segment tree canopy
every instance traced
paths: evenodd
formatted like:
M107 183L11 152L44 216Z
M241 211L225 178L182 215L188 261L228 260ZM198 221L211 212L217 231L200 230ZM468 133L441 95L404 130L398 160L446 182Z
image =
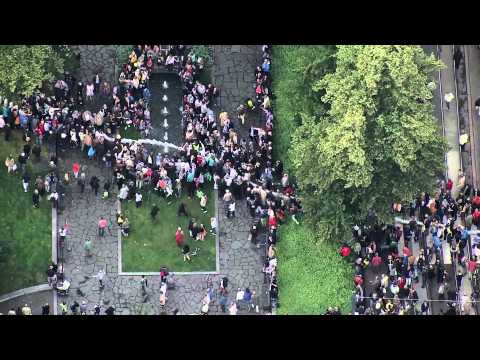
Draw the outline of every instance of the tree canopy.
M63 68L64 60L52 46L48 45L2 45L0 48L0 95L12 99L18 99L22 97L31 95L35 90L41 86L43 81L52 81L56 72L62 72Z
M343 45L338 47L335 56L335 70L313 82L312 90L322 94L319 106L327 109L325 114L318 116L306 107L302 108L302 122L293 134L289 157L303 195L307 216L311 223L328 238L341 240L354 222L362 221L371 209L381 218L387 219L391 203L410 201L420 192L433 190L438 174L442 173L446 144L439 130L438 122L433 113L433 92L429 84L432 80L434 72L443 65L432 56L427 56L420 46L402 45Z

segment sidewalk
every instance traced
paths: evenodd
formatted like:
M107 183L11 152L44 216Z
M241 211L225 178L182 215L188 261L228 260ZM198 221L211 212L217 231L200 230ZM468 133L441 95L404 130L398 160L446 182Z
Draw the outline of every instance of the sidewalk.
M453 60L452 45L440 45L440 58L446 67L441 70L441 81L440 94L442 105L442 109L444 121L445 137L450 148L446 155L447 159L447 168L448 178L452 180L454 184L452 192L454 196L458 196L458 175L461 169L461 159L459 143L459 135L457 105L457 98L455 84L455 76L453 70ZM443 97L449 93L455 94L455 99L450 102L449 110Z

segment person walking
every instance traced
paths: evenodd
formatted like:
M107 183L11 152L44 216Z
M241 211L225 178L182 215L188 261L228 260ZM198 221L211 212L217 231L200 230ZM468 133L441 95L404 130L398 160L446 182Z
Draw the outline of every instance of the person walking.
M142 205L142 201L143 197L141 193L137 192L136 191L135 197L135 201L137 209L138 208Z
M87 257L91 257L92 256L91 252L92 244L91 240L87 238L84 243L84 247L85 251Z
M72 170L75 178L77 179L79 175L80 168L80 164L76 162L72 165Z
M86 176L84 172L83 171L80 175L80 178L79 178L77 183L80 188L80 193L83 193L85 188L85 180Z
M29 189L30 176L29 175L26 171L22 177L22 185L25 193L27 193Z
M106 229L108 225L108 221L103 217L100 217L100 219L98 223L99 236L101 237L105 236L105 227Z
M105 271L102 269L101 268L97 274L97 275L92 276L95 277L98 279L99 283L99 289L102 290L104 289L104 285L105 286L103 281L105 276Z
M147 293L148 281L145 277L144 275L141 276L140 285L141 283L142 296L143 296Z

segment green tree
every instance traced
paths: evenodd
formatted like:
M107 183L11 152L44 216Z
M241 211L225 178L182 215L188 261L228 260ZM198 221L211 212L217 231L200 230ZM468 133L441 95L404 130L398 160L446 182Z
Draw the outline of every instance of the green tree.
M275 101L275 112L279 119L275 133L275 156L287 161L285 165L289 167L288 159L284 159L291 144L291 137L296 128L301 124L301 111L316 117L324 115L327 109L321 100L322 92L313 90L314 83L326 74L334 71L334 58L335 46L327 45L283 45L274 47L274 62L272 78L273 78Z
M440 134L437 120L433 114L433 93L428 85L432 80L433 73L443 65L432 56L427 56L420 46L370 45L339 46L335 55L336 65L335 72L327 74L313 84L312 89L323 94L321 100L328 110L324 116L315 117L307 112L302 114L302 124L293 134L292 146L289 153L293 168L303 194L309 194L304 201L308 219L325 238L341 240L353 222L362 221L370 210L374 210L381 220L388 219L391 202L408 201L422 191L432 191L438 174L442 173L444 153L448 147Z
M34 90L40 87L44 81L53 81L56 74L63 71L64 59L49 45L2 45L0 48L0 95L1 95L13 100L18 100L24 96L28 96L32 94Z

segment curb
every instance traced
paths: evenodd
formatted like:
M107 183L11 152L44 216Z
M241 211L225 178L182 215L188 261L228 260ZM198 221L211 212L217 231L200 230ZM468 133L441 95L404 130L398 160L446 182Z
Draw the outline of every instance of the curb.
M52 206L52 262L56 263L58 262L57 243L57 220L58 220L57 216L58 216L56 208ZM53 290L53 315L57 315L58 311L57 307L58 305L58 301L57 292Z
M42 292L47 290L51 290L51 287L47 284L40 284L42 285L38 285L26 288L9 293L0 296L0 303L3 302L22 296L27 295L33 294L38 292Z
M213 190L215 193L215 209L216 227L217 225L216 232L215 240L216 242L216 272L219 273L220 271L220 256L219 251L220 253L219 238L219 232L220 234L219 227L220 223L218 214L219 210L218 195L218 190Z

